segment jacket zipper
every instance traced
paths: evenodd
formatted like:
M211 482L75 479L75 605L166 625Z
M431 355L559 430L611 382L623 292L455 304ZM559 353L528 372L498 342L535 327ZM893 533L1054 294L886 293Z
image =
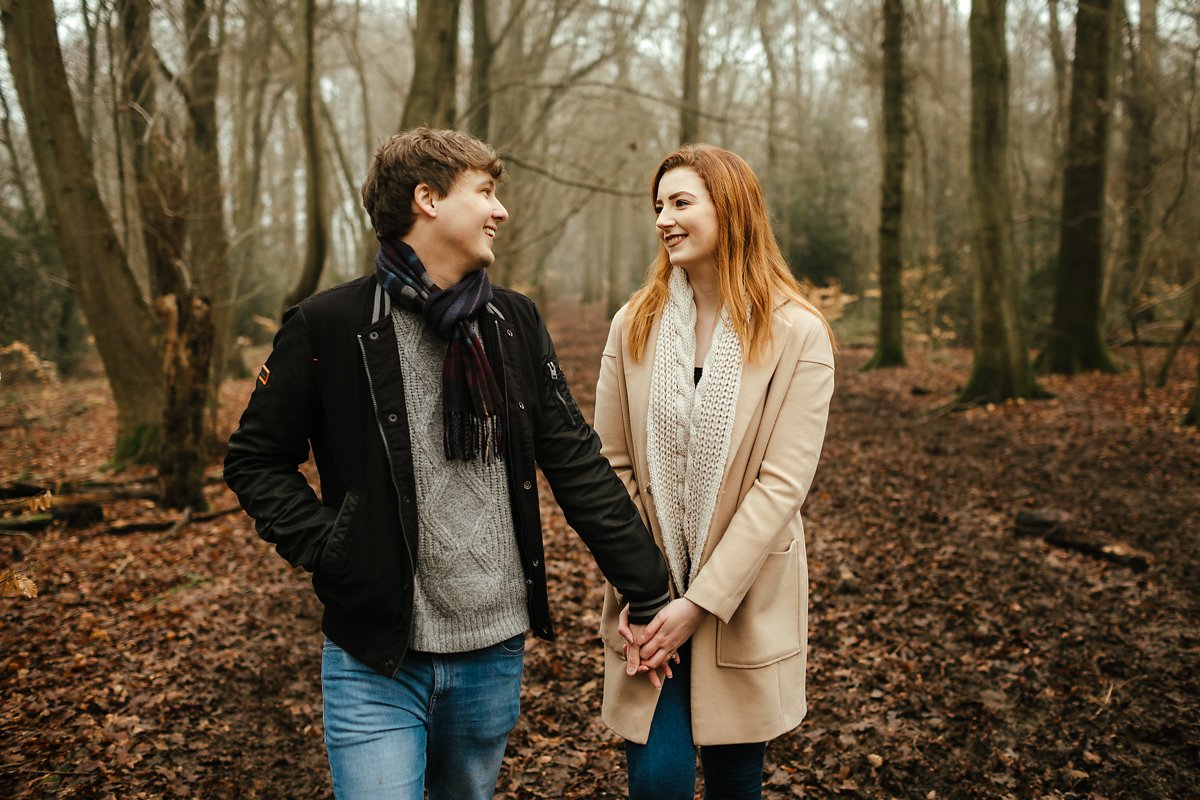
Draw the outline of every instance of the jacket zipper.
M547 365L548 371L552 381L552 385L555 396L562 407L567 419L570 424L575 425L575 420L574 415L571 411L570 406L559 390L558 384L559 372L555 363L553 360L548 360Z
M395 468L386 434L382 424L379 420L379 413L376 393L368 362L364 343L361 334L356 334L358 341L368 384L368 389L377 425L384 447L385 454L389 467L389 475L398 500L402 497L395 473ZM404 528L403 512L398 508L397 510L401 531L408 551L407 536L403 536ZM415 572L415 559L410 551L409 555Z

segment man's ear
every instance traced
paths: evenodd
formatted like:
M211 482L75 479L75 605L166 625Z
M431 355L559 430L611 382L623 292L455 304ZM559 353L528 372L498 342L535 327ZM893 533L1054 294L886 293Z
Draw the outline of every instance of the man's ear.
M414 191L412 207L414 214L418 215L423 214L430 218L437 218L437 209L436 205L438 200L435 190L428 183L420 183L415 187Z

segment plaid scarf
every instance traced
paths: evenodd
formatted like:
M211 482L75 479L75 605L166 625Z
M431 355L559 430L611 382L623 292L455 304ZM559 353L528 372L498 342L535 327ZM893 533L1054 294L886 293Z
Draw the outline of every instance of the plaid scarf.
M467 461L481 455L486 462L499 458L503 451L501 416L503 412L503 399L497 382L486 356L475 320L480 310L492 300L493 293L485 268L472 272L450 289L442 289L433 284L416 252L402 240L389 239L381 241L376 258L376 279L398 306L423 315L438 337L449 342L442 369L443 398L444 450L447 459Z

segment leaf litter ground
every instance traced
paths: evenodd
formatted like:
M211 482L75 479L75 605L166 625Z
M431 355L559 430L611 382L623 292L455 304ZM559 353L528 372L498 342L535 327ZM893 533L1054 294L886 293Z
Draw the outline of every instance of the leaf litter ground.
M1056 399L938 414L969 368L969 352L914 354L914 367L864 374L856 371L870 353L849 348L839 355L838 383L822 465L805 507L811 580L809 716L800 728L768 746L765 795L774 798L1200 798L1200 434L1177 425L1194 385L1194 362L1181 358L1170 386L1139 400L1135 374L1043 380ZM114 522L170 516L134 499L105 506L105 521L90 527L0 536L0 570L15 568L38 582L37 599L0 598L0 796L15 798L311 798L331 796L321 734L319 608L304 573L287 568L239 513L165 532L112 534ZM498 798L623 798L622 748L600 721L599 575L542 484L543 514L558 642L529 641L521 720L509 743ZM92 378L46 389L20 388L0 392L0 480L78 481L98 475L113 436L114 412L103 381ZM1151 554L1144 573L1012 534L1016 512L1036 508L1067 510L1079 525ZM589 410L606 322L590 309L556 308L556 341L580 405ZM223 428L231 429L252 385L247 379L225 386ZM215 508L234 502L226 489L214 484L208 492Z

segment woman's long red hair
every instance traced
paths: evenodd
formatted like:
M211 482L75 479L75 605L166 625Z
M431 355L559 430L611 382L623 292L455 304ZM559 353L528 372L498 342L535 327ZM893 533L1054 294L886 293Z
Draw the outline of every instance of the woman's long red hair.
M770 342L770 321L774 306L783 298L795 301L823 321L832 341L832 332L820 311L807 299L784 259L771 230L763 192L751 168L739 155L711 145L695 144L684 146L667 156L659 166L652 182L651 197L655 203L662 175L673 169L690 166L702 178L714 204L718 221L718 237L714 256L722 304L728 311L743 352L752 362L757 359ZM658 254L649 269L647 280L630 301L630 346L635 359L640 360L645 350L654 320L662 311L668 298L668 281L673 268L664 245L660 240Z

